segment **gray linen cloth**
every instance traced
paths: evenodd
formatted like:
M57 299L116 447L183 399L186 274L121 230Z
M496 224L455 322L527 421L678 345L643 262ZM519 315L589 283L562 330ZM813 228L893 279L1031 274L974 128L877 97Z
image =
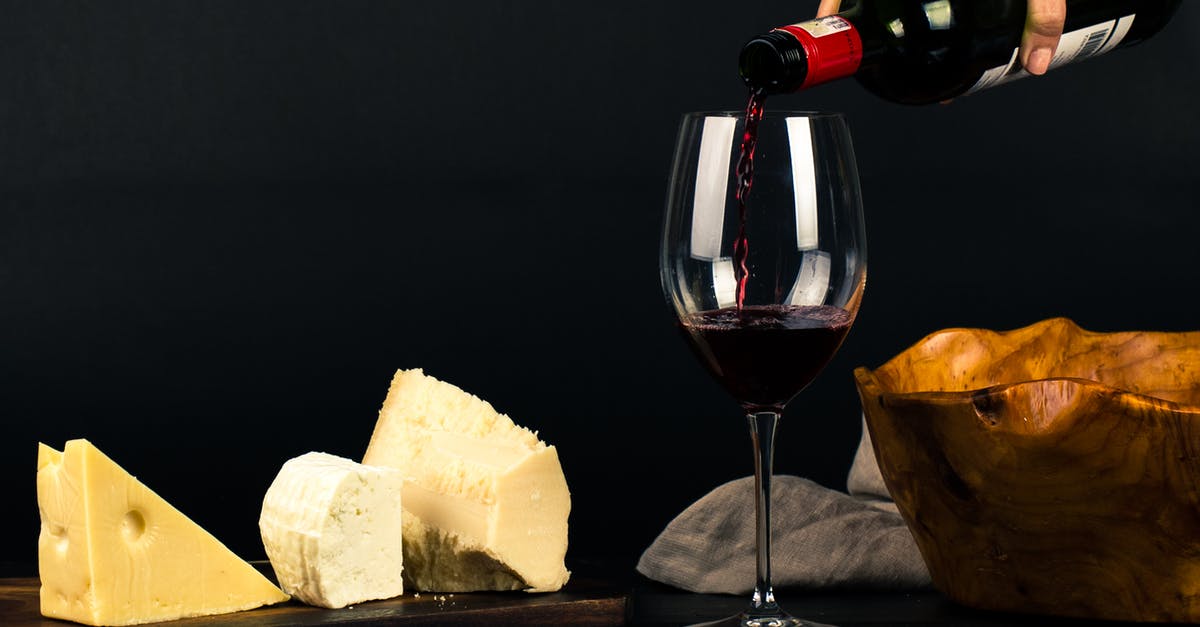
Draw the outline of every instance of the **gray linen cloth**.
M864 424L863 435L848 477L848 494L832 490L797 476L775 475L772 486L772 577L775 587L812 588L867 588L912 589L930 586L930 578L914 541L886 489ZM676 517L642 555L636 569L649 578L693 592L747 594L753 590L756 568L753 476L720 485Z

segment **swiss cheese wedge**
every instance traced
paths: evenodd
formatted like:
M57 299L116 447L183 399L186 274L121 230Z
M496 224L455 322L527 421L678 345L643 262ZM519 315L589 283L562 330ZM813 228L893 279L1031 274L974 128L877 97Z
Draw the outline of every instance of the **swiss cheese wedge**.
M238 611L286 601L289 597L246 562L84 439L69 440L61 452L39 443L37 491L42 525L38 541L41 614L91 625L127 625Z

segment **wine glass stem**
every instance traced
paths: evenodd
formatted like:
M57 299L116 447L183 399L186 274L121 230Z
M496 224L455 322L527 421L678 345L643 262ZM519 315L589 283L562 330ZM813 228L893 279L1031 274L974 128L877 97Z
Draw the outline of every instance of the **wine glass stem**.
M775 601L771 581L771 531L770 501L774 443L775 435L780 416L778 412L760 411L747 414L755 457L756 520L756 552L757 572L755 589L749 613L768 615L777 614L779 609Z

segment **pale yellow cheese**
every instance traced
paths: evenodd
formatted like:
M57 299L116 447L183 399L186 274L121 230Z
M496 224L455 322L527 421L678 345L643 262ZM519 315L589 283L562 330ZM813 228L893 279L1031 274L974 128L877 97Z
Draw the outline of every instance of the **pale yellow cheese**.
M91 625L127 625L233 612L286 601L289 597L242 559L85 440L69 440L61 453L39 443L37 489L42 524L38 540L41 614Z
M421 370L401 370L394 377L362 463L398 468L406 475L402 499L404 514L403 544L405 585L418 590L452 592L483 590L553 591L562 587L570 576L564 564L570 497L556 449L540 441L537 435L495 411L492 406L452 385L424 375Z
M305 603L330 608L339 608L364 601L390 598L403 594L402 567L402 519L399 499L403 489L403 478L397 469L363 465L331 454L311 452L285 462L266 493L259 522L263 542L277 578L283 589Z

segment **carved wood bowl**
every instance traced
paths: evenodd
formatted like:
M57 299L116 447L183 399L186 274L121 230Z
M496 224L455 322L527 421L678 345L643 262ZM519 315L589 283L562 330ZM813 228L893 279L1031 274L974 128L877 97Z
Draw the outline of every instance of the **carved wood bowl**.
M963 605L989 609L1118 620L1200 622L1200 333L1092 333L1061 317L1004 333L971 329L950 329L931 334L874 371L859 367L854 373L882 475L918 545L936 587Z

